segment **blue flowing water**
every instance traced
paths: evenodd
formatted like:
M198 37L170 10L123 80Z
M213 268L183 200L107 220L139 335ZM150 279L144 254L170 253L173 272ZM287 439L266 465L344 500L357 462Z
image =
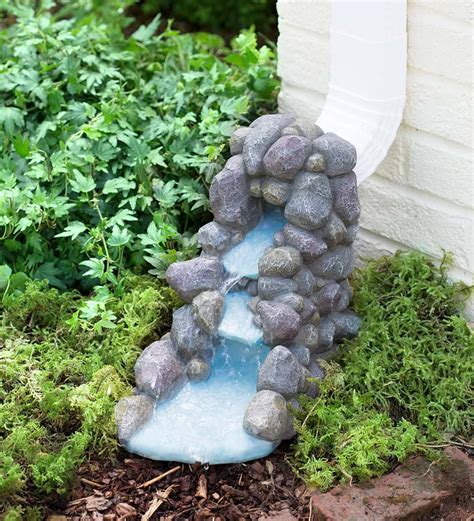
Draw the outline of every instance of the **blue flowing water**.
M223 318L218 329L219 344L213 361L211 375L207 381L196 383L189 382L172 397L163 402L157 402L151 419L131 437L126 447L129 451L152 459L190 463L198 462L215 464L241 462L266 456L275 448L274 444L250 436L243 430L243 420L246 408L256 392L258 370L270 349L263 344L261 331L253 323L253 315L247 305L251 297L246 291L227 292L225 297ZM223 286L228 288L242 277L258 278L258 261L268 247L272 245L274 233L283 227L286 221L281 211L272 210L267 212L256 227L237 245L224 255L223 262L230 279Z
M258 262L267 248L271 247L273 243L273 236L275 232L283 228L287 221L281 211L277 209L273 209L266 212L256 227L249 232L242 241L226 253L223 257L223 263L225 270L235 278L240 278L245 277L253 279L257 279L258 275Z

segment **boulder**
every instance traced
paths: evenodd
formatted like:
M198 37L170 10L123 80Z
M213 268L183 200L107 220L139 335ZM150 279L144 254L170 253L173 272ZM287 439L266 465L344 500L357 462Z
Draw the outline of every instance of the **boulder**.
M291 191L291 187L289 183L275 179L268 178L263 181L261 187L261 192L262 196L267 202L276 206L284 206L288 199Z
M205 252L214 255L219 254L226 250L231 244L232 238L232 234L230 230L214 221L212 221L199 229L197 239L200 246Z
M289 347L290 351L302 366L309 366L311 352L310 351L307 347L300 345L294 345Z
M350 172L350 173L331 179L331 187L334 199L334 209L346 224L351 224L359 218L361 209L358 196L357 183L357 179L354 172Z
M286 400L295 397L298 392L303 369L301 365L289 349L283 346L276 346L270 351L259 370L257 385L257 391L270 390L281 394Z
M322 278L332 280L339 280L347 278L353 270L354 264L354 254L352 248L349 246L338 246L329 250L314 261L309 266L313 274Z
M193 312L192 306L186 305L176 310L173 314L173 321L171 329L171 337L179 355L181 356L183 360L188 361L201 353L213 350L213 342L211 336L200 327Z
M333 311L341 311L348 307L349 301L349 294L341 288L339 284L335 282L330 282L322 288L315 296L315 302L321 314L327 314Z
M270 277L282 277L289 278L294 276L300 269L302 265L302 260L301 255L297 249L285 246L271 249L266 252L260 260L258 266L260 275Z
M257 305L257 310L262 322L263 337L266 344L272 346L277 344L290 342L296 335L300 326L300 317L292 308L285 304L276 302L262 301Z
M243 424L245 431L252 436L271 442L279 442L283 437L287 427L288 421L288 413L285 399L280 394L268 390L264 390L257 393L250 402L245 413Z
M207 291L201 293L195 297L192 303L192 307L198 324L205 332L211 335L215 334L219 325L222 315L224 304L224 297L219 291Z
M272 299L278 295L289 292L295 292L297 289L297 283L293 280L280 277L267 277L261 276L258 280L258 295L263 299Z
M250 131L249 127L238 127L234 132L230 138L229 143L230 151L231 155L241 154L243 150L243 146L246 138Z
M146 423L153 413L154 401L150 396L143 394L139 394L122 398L115 407L115 419L117 426L118 436L120 443L124 444L129 441L135 432Z
M350 242L348 232L343 222L337 215L335 212L332 212L326 225L322 233L323 236L328 245L332 248L340 244L344 243L346 244Z
M135 376L136 386L139 392L147 394L158 400L162 400L167 398L185 382L185 367L178 357L174 347L170 340L162 340L150 344L140 355L135 365Z
M319 228L326 224L331 213L333 204L330 184L328 179L325 175L306 172L301 172L295 179L293 186L293 190L284 212L285 216L290 223L302 228L311 230Z
M311 232L291 224L286 224L283 229L283 233L286 244L299 250L305 260L311 259L320 255L327 251L327 244L318 232Z
M308 323L302 326L297 335L295 339L295 343L306 347L312 352L317 350L318 346L318 337L319 339L318 327L313 324Z
M292 278L297 284L297 290L299 294L303 296L307 296L311 295L315 287L315 279L313 275L309 269L303 266L299 272Z
M188 363L186 367L186 372L188 377L190 381L197 382L208 380L211 370L210 364L206 361L202 359L198 358L192 358Z
M267 174L284 181L290 181L303 166L307 157L311 150L311 141L305 137L293 135L284 135L273 144L265 155L263 160L264 168Z
M222 281L223 269L218 257L199 257L186 261L180 262L176 262L170 265L166 272L166 279L168 283L179 295L185 302L190 302L200 293L207 290L214 290L218 288Z
M290 124L293 118L290 116L279 114L272 114L263 116L254 121L250 126L250 131L246 137L243 145L242 156L249 176L256 176L262 174L264 170L263 163L263 159L269 148L280 136L281 129Z
M357 155L355 147L347 141L332 133L326 133L313 141L312 146L313 152L319 153L323 155L325 160L325 171L328 176L332 177L349 172L355 167L357 159Z
M251 196L250 191L250 182L246 173L244 164L241 154L230 158L221 172L215 176L212 181L209 193L210 204L215 220L221 224L237 228L244 231L247 231L255 226L261 216L261 203L259 199Z
M318 328L318 345L314 352L321 353L328 350L333 346L335 331L336 329L334 323L330 320L326 318L321 318Z
M359 331L361 323L360 319L353 311L349 310L344 310L346 311L332 313L328 316L329 320L334 324L335 330L334 337L336 341L340 341L344 338L352 338L356 337Z
M308 298L304 298L304 306L303 310L300 315L300 318L302 322L307 322L307 321L311 322L311 318L314 314L316 311L316 307L312 300ZM319 324L314 324L317 325Z

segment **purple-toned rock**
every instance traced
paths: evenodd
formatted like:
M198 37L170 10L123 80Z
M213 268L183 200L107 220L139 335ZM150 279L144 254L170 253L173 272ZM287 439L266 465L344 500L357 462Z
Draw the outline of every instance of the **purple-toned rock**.
M277 179L267 178L262 182L261 188L261 192L262 196L267 202L276 206L284 206L290 196L291 188L290 184L286 182Z
M299 250L305 260L319 256L327 250L327 245L326 243L318 232L311 232L291 224L286 224L283 229L283 233L285 238L285 243Z
M122 398L115 407L115 419L117 427L119 441L123 444L129 441L133 435L142 425L146 423L153 413L154 401L150 396L143 394L139 394Z
M225 250L231 245L232 237L231 231L225 227L214 221L212 221L199 229L197 238L200 246L206 253L216 255L223 252Z
M298 293L303 296L308 296L312 294L315 286L315 279L313 275L309 269L303 266L301 270L292 278L297 283L298 289Z
M330 320L323 317L320 321L318 328L318 346L315 352L320 353L328 350L332 347L334 340L335 331L336 329L334 323Z
M285 208L284 214L290 223L305 229L313 230L321 227L326 224L331 213L333 204L330 184L328 178L322 174L315 174L307 172L301 172L295 179L291 196Z
M358 196L357 183L357 179L354 172L350 172L350 173L331 179L331 187L334 199L334 209L344 222L348 224L352 223L359 218L361 209Z
M319 393L319 384L325 377L325 372L318 362L318 360L313 356L311 359L307 369L304 374L304 381L300 387L301 391L314 399Z
M322 232L322 234L327 243L331 248L336 246L339 244L346 244L350 242L349 234L342 220L333 212L330 216L328 222Z
M197 295L203 291L217 289L222 281L223 270L222 266L217 257L199 257L188 261L176 262L170 265L166 272L166 279L168 283L179 295L185 302L191 302Z
M311 141L305 137L293 135L285 135L280 138L270 147L263 160L264 168L267 174L271 175L276 178L285 181L290 181L303 166L311 150Z
M291 341L297 335L300 325L300 317L293 309L286 305L281 303L265 301L261 301L257 306L257 310L262 322L263 337L266 344L270 346L287 343Z
M279 442L283 437L287 428L288 422L288 413L285 399L278 393L268 390L264 390L257 393L250 402L245 413L243 424L245 431L252 436L271 442Z
M304 306L303 310L300 315L300 318L302 322L312 321L311 320L312 317L316 311L316 307L314 303L309 298L305 298L304 301ZM319 324L314 324L317 325Z
M361 323L360 319L352 310L347 310L343 312L339 312L331 313L328 317L335 327L335 332L334 337L336 341L340 341L344 338L352 338L356 337L359 331Z
M289 399L295 397L298 392L302 374L302 367L296 358L289 349L283 346L276 346L270 352L261 366L259 370L257 385L257 391L270 390L281 394L284 398Z
M302 345L294 345L289 347L289 349L301 365L305 367L309 365L311 353L309 349L306 347Z
M314 299L320 313L325 314L331 313L333 311L341 311L347 308L350 299L348 292L343 290L339 284L335 282L330 282L322 288L316 295Z
M139 392L147 394L159 400L163 400L169 396L183 384L185 380L185 368L183 364L179 359L173 346L170 340L164 340L152 343L142 352L135 365L135 376L136 386Z
M284 277L291 278L299 271L302 265L302 260L301 255L298 250L292 247L287 246L271 249L263 255L258 264L260 276L277 277Z
M261 276L258 280L258 295L263 299L269 300L283 293L290 292L295 292L297 289L297 283L293 280L287 279L280 277L265 277Z
M352 248L348 246L338 246L329 250L310 264L310 268L314 275L327 279L334 280L339 280L347 278L352 271L354 266L354 254Z
M230 158L221 172L214 177L209 192L210 205L216 221L222 224L237 228L246 231L255 226L261 215L261 204L260 200L255 198L250 195L250 182L246 173L244 164L241 154Z
M250 126L250 131L246 137L243 145L242 156L249 176L256 176L262 174L264 170L263 163L263 159L269 148L280 136L281 129L290 124L293 118L289 116L280 114L264 115L254 121Z
M318 345L318 340L319 336L318 327L312 324L306 324L301 327L295 339L295 343L306 347L312 352L317 351Z
M171 331L171 337L179 355L186 361L196 357L198 354L205 353L213 350L213 342L211 336L200 327L190 305L186 305L176 310L173 314L173 321Z
M219 291L207 291L201 293L195 297L192 303L192 306L197 323L204 331L211 335L214 335L219 325L222 315L224 304L224 297Z
M320 153L324 156L325 162L325 171L328 176L337 176L349 172L355 167L357 159L357 155L355 147L347 141L332 133L327 133L313 141L313 151Z
M274 301L282 303L287 305L298 313L302 312L304 308L304 298L300 295L296 293L291 292L289 293L285 293L274 298Z
M285 245L285 239L282 231L280 230L279 230L273 234L273 245L276 247L280 247Z
M238 127L234 132L230 138L229 142L230 150L231 155L241 154L243 150L243 146L246 138L250 131L249 127Z
M186 367L186 372L189 380L195 382L199 382L207 380L209 377L211 370L210 364L206 361L202 359L198 358L192 358L188 363Z

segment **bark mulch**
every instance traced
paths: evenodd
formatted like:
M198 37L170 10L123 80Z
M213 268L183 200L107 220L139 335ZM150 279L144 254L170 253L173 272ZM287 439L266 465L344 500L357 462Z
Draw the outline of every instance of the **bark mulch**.
M80 469L78 482L67 505L49 517L49 521L122 521L140 519L144 521L153 520L212 520L216 521L249 520L272 520L279 521L309 519L310 498L307 490L285 461L285 444L273 454L262 460L242 464L207 466L156 462L122 453L115 465L91 462Z

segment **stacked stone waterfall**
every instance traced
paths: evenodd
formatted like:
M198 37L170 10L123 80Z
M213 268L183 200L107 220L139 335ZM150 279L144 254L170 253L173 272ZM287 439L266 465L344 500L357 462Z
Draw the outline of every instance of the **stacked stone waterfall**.
M276 443L294 435L289 405L297 406L298 392L315 397L319 391L316 380L325 377L319 360L334 357L342 340L357 335L360 319L348 308L352 295L348 278L353 268L354 258L352 246L357 230L360 211L355 173L356 151L351 144L331 133L324 133L316 126L308 127L285 114L261 116L249 126L237 129L230 140L231 157L211 184L210 201L214 219L199 230L198 241L202 248L200 257L171 265L167 272L167 280L187 304L174 312L171 332L145 349L135 365L137 394L119 401L116 412L120 440L124 444L150 416L155 402L172 398L173 394L188 381L204 381L209 377L224 306L225 292L237 289L253 296L249 302L255 325L262 330L264 344L272 348L260 368L254 395L242 420L246 432L257 438ZM273 237L273 245L265 251L258 264L258 277L234 281L225 268L224 256L254 228L266 212L280 207L287 222Z

